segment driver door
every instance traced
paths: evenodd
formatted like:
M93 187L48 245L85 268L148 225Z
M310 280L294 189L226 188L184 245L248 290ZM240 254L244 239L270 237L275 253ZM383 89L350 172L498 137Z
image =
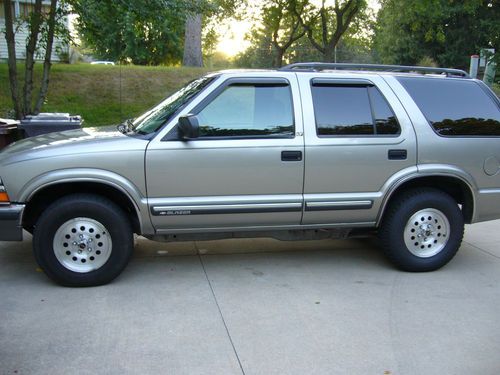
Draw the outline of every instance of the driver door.
M222 231L232 229L265 226L300 225L303 203L302 193L304 170L302 124L302 117L296 77L284 72L282 77L228 78L199 103L183 112L196 115L200 126L199 138L187 140L180 139L177 133L176 125L171 127L164 136L151 142L146 154L148 200L152 222L156 230L164 233L203 228L207 230Z

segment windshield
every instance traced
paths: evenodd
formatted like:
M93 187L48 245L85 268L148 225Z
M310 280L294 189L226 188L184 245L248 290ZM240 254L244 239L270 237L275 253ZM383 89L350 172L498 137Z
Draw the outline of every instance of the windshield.
M166 122L180 109L186 105L190 100L200 92L214 80L217 76L211 76L209 77L203 77L191 82L170 96L153 108L137 118L132 123L132 127L134 131L140 134L149 134L156 131Z

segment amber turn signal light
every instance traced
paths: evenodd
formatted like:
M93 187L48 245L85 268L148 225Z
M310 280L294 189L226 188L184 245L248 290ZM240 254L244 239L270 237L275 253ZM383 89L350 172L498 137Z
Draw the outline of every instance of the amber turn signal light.
M8 194L5 192L0 192L0 203L10 203L10 200Z

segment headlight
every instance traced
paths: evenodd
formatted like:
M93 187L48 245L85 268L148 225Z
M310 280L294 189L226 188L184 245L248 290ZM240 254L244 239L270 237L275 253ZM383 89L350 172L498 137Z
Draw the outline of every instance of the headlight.
M0 204L10 204L10 199L6 191L2 181L0 177Z

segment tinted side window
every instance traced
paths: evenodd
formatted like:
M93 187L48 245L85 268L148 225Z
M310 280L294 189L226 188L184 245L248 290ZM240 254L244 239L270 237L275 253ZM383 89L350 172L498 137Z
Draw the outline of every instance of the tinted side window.
M446 136L500 136L500 108L485 91L475 81L448 79L403 77L398 77L400 81L419 107L437 133Z
M253 136L281 136L294 137L294 127L292 101L290 87L286 85L270 85L234 84L227 87L211 102L197 114L200 126L200 137L223 137L234 136L238 137Z
M390 135L399 134L400 130L400 127L395 115L392 111L387 102L380 92L376 87L369 87L368 89L372 105L374 118L375 120L376 134L385 135Z
M377 88L365 86L331 85L325 84L313 84L312 92L317 130L318 136L365 135L372 135L379 134L383 135L399 133L399 125L391 109Z

